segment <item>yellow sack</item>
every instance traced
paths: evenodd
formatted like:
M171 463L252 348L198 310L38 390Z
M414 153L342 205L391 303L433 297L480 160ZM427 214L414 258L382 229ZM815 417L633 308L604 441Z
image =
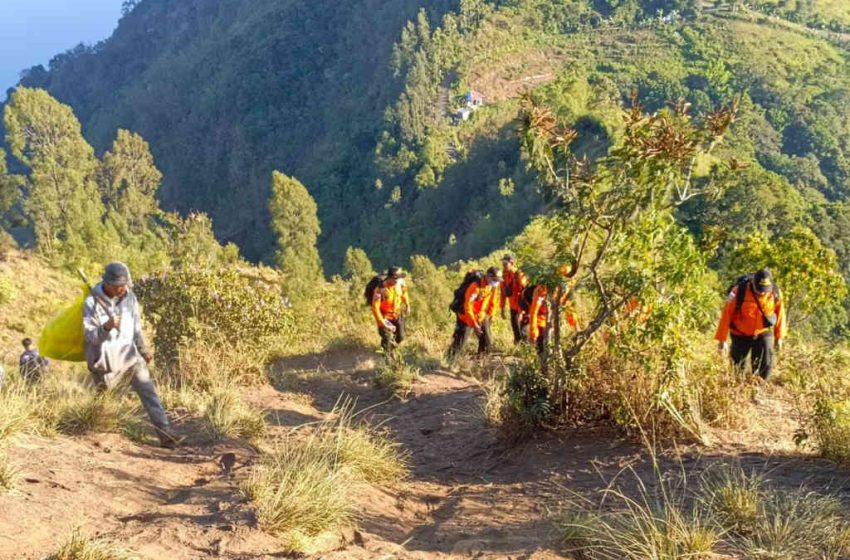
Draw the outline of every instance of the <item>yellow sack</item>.
M41 354L46 357L57 360L79 362L85 361L85 354L83 320L83 309L84 301L89 293L90 289L86 286L83 290L83 295L78 298L70 305L58 313L44 328L38 342L38 347Z

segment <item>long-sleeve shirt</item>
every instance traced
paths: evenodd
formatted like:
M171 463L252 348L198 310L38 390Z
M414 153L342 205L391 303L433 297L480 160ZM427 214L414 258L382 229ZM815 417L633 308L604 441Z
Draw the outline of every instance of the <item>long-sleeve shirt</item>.
M500 293L500 309L504 308L507 301L511 309L515 311L521 311L519 301L522 295L523 290L528 284L528 277L520 270L516 270L512 272L505 272Z
M777 319L776 324L772 327L775 339L779 340L785 336L787 328L785 317L785 311L781 298L776 299L772 290L758 296L758 305L752 287L747 284L746 289L740 310L737 309L737 301L738 285L733 289L727 298L715 336L716 341L725 342L730 334L739 336L752 337L760 336L768 332L771 328L765 326L761 309L768 316L775 314Z
M110 374L119 375L133 367L147 351L147 345L143 334L139 306L135 295L129 290L124 298L109 298L104 292L101 284L97 284L84 302L83 311L83 322L86 360L90 371L104 375ZM103 328L111 316L120 316L120 328L107 331Z
M480 282L473 282L467 287L464 298L463 307L463 312L459 317L461 321L470 326L480 325L485 318L493 316L495 310L496 294L499 287L493 287L485 279L482 286Z

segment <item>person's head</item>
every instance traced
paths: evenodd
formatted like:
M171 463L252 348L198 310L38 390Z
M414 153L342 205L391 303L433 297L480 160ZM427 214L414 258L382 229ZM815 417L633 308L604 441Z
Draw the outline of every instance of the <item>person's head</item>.
M27 337L22 340L22 344L25 350L29 350L31 349L33 344L32 339Z
M484 278L484 282L489 283L493 287L497 287L502 279L502 271L497 267L493 266L487 270Z
M399 280L405 278L406 276L402 271L400 267L393 266L388 269L385 275L385 285L389 286L393 286L397 284Z
M771 274L768 269L764 268L755 273L752 281L754 290L759 294L763 294L773 290L773 282Z
M516 268L516 260L513 254L508 253L503 256L502 260L503 270L506 272L513 272Z
M111 298L122 298L127 294L132 282L129 269L125 264L118 262L114 262L106 265L102 278L102 285L104 293Z

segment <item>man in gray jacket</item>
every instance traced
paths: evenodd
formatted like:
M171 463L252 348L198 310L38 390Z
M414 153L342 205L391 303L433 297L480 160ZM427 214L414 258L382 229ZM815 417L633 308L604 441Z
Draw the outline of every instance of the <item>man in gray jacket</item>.
M174 448L179 441L170 433L167 417L157 394L147 365L153 357L143 336L139 307L135 296L131 289L131 278L129 268L122 263L114 262L106 266L101 282L94 287L84 303L83 318L85 338L85 350L88 367L99 387L110 390L128 380L140 399L154 427L163 447Z

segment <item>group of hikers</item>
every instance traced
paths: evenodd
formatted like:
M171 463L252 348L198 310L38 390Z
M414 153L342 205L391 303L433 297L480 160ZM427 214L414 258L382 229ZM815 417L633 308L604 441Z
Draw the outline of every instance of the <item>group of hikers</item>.
M502 260L502 269L494 266L485 270L473 270L467 273L456 291L448 309L456 315L456 324L448 354L450 360L458 356L472 333L478 337L478 355L488 353L492 345L491 325L498 307L504 320L508 309L515 344L527 342L535 345L541 354L546 351L549 332L550 299L548 289L544 284L534 284L518 266L514 255L506 254ZM384 353L389 354L405 339L405 318L412 308L404 274L399 267L391 267L384 274L376 276L367 284L365 296L375 318ZM569 305L569 291L556 288L552 300L564 307L567 323L577 330L578 323ZM565 279L571 278L576 270L564 268L561 273Z
M506 319L506 307L509 311L514 344L528 342L535 345L541 355L546 353L550 327L550 306L559 306L568 325L577 332L580 327L575 311L572 307L570 290L563 287L554 288L551 299L547 285L532 283L511 254L505 254L501 266L467 272L448 309L456 315L456 324L448 354L451 360L459 355L473 331L478 338L478 355L486 354L492 346L491 324L498 306L502 319ZM767 268L741 277L729 289L721 318L715 335L720 353L728 352L735 367L744 368L749 357L753 373L766 381L772 371L775 352L781 349L786 331L785 310L780 292ZM367 286L366 297L376 321L383 351L389 355L405 338L405 318L411 309L409 292L404 282L405 276L399 267L391 267L386 273L373 278ZM567 286L576 272L576 268L563 266L558 271ZM727 342L731 337L731 349Z
M92 288L83 305L83 325L86 362L95 384L101 391L130 385L139 396L163 447L174 448L180 440L171 432L167 416L158 396L148 366L154 357L143 335L139 305L133 292L130 271L124 263L114 262L105 267L100 283ZM508 310L514 343L533 343L541 353L546 352L553 304L559 306L567 323L575 330L580 330L568 288L558 287L551 295L545 284L533 283L518 266L514 256L508 253L502 260L502 268L490 267L486 271L474 270L466 274L449 307L456 316L456 324L448 354L452 359L460 353L472 332L478 337L478 354L488 353L492 345L491 324L497 308L504 320ZM727 340L731 337L730 358L737 367L744 368L749 356L753 373L766 381L772 371L774 352L781 348L786 331L785 310L781 295L768 270L762 269L755 273L743 276L730 288L715 337L722 353L727 350ZM405 320L412 310L404 273L399 267L392 267L368 283L366 293L384 350L390 355L405 338ZM48 369L48 361L39 355L30 339L24 339L25 350L20 359L21 370L29 381L37 381ZM562 286L569 286L577 269L564 266L559 271Z

